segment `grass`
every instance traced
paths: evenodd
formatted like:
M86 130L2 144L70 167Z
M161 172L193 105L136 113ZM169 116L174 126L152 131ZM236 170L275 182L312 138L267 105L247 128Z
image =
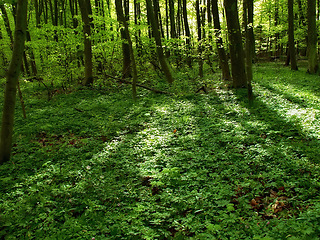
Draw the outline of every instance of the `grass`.
M141 90L139 100L135 103L130 100L130 88L110 94L97 90L82 89L66 94L57 94L49 103L43 99L35 84L23 83L28 119L23 119L18 105L16 115L14 155L12 161L0 166L0 237L7 239L317 239L320 233L319 158L319 83L316 76L306 74L304 70L293 72L274 63L265 63L255 67L254 91L256 95L254 107L248 108L245 90L234 91L228 90L220 83L211 84L211 92L207 94L187 94L180 96L155 95Z

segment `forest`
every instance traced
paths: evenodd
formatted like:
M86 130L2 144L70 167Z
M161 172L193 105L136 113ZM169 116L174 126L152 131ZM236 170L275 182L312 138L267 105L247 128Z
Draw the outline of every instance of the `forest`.
M214 239L303 240L320 239L320 82L318 38L320 18L320 0L311 0L0 0L0 100L1 122L0 149L0 238L5 240L16 239Z

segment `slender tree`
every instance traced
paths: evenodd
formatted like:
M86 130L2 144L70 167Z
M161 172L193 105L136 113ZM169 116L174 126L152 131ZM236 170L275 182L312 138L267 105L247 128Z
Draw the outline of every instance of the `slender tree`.
M201 44L202 38L202 30L201 17L200 8L200 4L199 0L196 0L195 4L196 8L197 24L198 38L198 42L199 46L198 46L199 64L199 76L202 77L203 77L203 68L202 51L202 42Z
M313 74L317 72L318 70L317 48L317 36L316 15L316 0L308 0L308 12L307 16L308 20L308 47L307 51L308 57L308 72Z
M8 70L6 84L5 88L4 103L3 108L1 129L0 142L0 164L1 164L11 159L10 158L12 149L12 140L14 120L14 114L16 99L16 93L19 75L21 70L22 58L24 50L25 40L27 25L27 18L28 0L18 0L17 4L16 25L14 33L14 41L12 58Z
M231 65L233 84L233 88L241 88L247 86L247 78L245 70L244 52L243 50L242 37L240 29L239 18L238 13L237 0L224 0L224 3L226 15L228 31L229 41L229 45L231 61Z
M175 15L174 0L169 0L169 9L170 25L170 32L171 38L176 38L177 36L175 20Z
M127 78L131 76L131 65L130 52L128 40L127 38L128 36L126 32L125 28L120 28L120 32L122 41L122 53L123 57L122 74L123 78ZM127 0L117 0L119 1L123 1L123 5L121 2L122 9L124 7L125 9L124 14L122 10L122 12L124 16L126 21L130 20L129 19L129 1Z
M79 5L81 13L82 20L84 25L83 27L84 43L84 47L85 67L85 76L82 84L85 85L91 85L93 82L93 76L92 69L93 65L92 60L92 52L91 31L91 27L87 5L88 1L90 4L90 0L79 0Z
M254 50L253 23L253 0L244 0L244 7L243 12L244 10L243 20L245 24L245 40L246 38L245 45L246 65L247 82L248 96L249 104L252 105L253 101L253 99L252 84L251 84L253 76L252 71L252 63Z
M192 67L192 63L190 55L191 49L191 35L188 21L187 6L187 2L186 0L182 0L182 7L183 17L183 21L185 32L186 39L187 57L187 63L190 68Z
M159 29L159 23L156 21L154 8L151 0L146 0L147 12L148 16L151 26L153 34L156 44L156 50L160 64L168 82L170 85L174 80L171 71L170 67L164 55L162 45L161 37Z
M298 70L298 68L296 60L296 53L294 37L294 17L293 4L293 0L288 0L288 46L289 48L288 55L290 59L291 65L291 70Z
M123 13L123 11L122 2L118 0L115 0L115 3L118 20L124 27L124 31L126 35L126 39L128 40L129 51L131 59L132 67L133 78L132 89L132 95L134 100L136 100L136 92L137 74L137 70L135 58L133 48L133 46L129 30L128 24L126 18Z
M231 80L231 78L229 66L228 61L223 44L223 42L221 34L221 29L220 22L218 5L217 0L211 0L212 2L212 11L214 23L215 36L217 49L219 57L219 64L222 71L222 78L225 80Z

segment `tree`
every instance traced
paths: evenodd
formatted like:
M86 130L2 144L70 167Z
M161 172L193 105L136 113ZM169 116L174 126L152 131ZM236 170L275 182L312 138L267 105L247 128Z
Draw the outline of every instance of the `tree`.
M159 28L159 23L156 21L154 8L152 4L151 0L146 0L147 10L148 17L150 22L153 34L156 44L156 50L160 64L168 82L170 85L174 80L171 71L163 52L162 43Z
M122 72L123 78L126 78L130 76L131 74L131 65L130 52L128 40L127 35L125 28L120 28L120 32L122 41L122 45L123 63L123 68ZM122 10L122 14L123 14L125 18L125 22L129 20L129 1L127 0L117 0L119 1L123 1L124 4L120 3L123 9L123 5L125 9L125 13L124 15ZM116 10L116 11L119 16L118 10Z
M198 45L199 62L199 76L202 77L203 77L203 68L202 51L202 43L201 45L202 37L202 25L200 9L200 4L199 0L196 0L196 4L195 2L196 7L197 25L198 37L198 41L199 47Z
M294 17L293 4L293 0L288 0L288 48L289 46L288 56L290 60L291 64L291 70L298 70L296 59L296 54L294 36Z
M307 16L308 22L308 46L307 50L308 58L308 72L313 74L317 72L318 70L317 49L317 36L316 15L316 0L308 0L308 12Z
M182 0L182 6L183 18L183 22L185 30L186 41L187 55L187 63L190 68L192 67L192 63L190 55L191 49L191 35L188 21L187 8L187 4L186 0Z
M229 47L230 51L231 65L233 84L233 88L241 88L247 86L247 78L245 70L244 51L243 52L242 38L239 21L238 11L237 4L237 0L224 0L224 5L225 7L227 24L229 40Z
M129 53L131 58L133 74L132 93L133 98L135 101L136 97L136 91L137 75L137 71L135 57L134 55L133 46L131 38L127 21L125 15L124 17L123 11L122 2L118 0L115 0L116 12L117 12L118 20L124 27L124 33L126 34L126 38L128 41Z
M83 81L83 85L88 86L86 85L90 85L93 83L93 79L92 66L93 66L92 59L92 52L91 31L91 25L89 17L89 13L88 11L87 4L90 4L90 0L79 0L79 5L81 13L82 20L84 25L83 27L84 43L84 47L85 67L85 76Z
M16 99L16 93L18 80L21 68L22 60L24 49L26 33L27 25L27 18L28 0L18 0L17 4L16 25L14 33L14 41L12 58L9 67L7 75L5 91L4 100L4 104L3 108L1 129L0 142L0 164L1 164L11 159L10 158L12 149L12 140L14 120L14 114Z
M221 35L221 29L220 22L218 5L217 0L212 0L212 11L214 23L214 27L216 43L219 59L219 64L222 71L222 78L225 80L231 80L231 78L229 66L228 61L223 44L223 41Z
M244 19L243 19L245 27L245 40L246 38L245 45L246 65L247 80L248 96L249 104L252 105L253 101L253 99L252 84L251 84L253 76L252 75L252 63L254 50L254 46L253 25L253 0L244 0L244 10L243 8L244 14Z

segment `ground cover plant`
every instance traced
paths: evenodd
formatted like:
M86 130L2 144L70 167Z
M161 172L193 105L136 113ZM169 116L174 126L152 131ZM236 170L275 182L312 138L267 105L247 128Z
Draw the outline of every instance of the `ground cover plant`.
M231 90L223 83L213 80L218 76L208 75L206 82L210 90L208 94L196 94L186 91L179 95L158 95L141 89L136 103L130 100L130 88L122 86L108 95L106 89L90 88L75 89L55 94L49 102L44 96L46 90L36 83L25 82L20 84L24 92L28 119L23 119L19 104L16 111L13 157L11 161L0 166L0 235L2 239L317 239L320 234L319 131L319 87L318 76L306 74L306 69L292 72L276 63L258 63L254 68L254 106L248 107L245 90Z

